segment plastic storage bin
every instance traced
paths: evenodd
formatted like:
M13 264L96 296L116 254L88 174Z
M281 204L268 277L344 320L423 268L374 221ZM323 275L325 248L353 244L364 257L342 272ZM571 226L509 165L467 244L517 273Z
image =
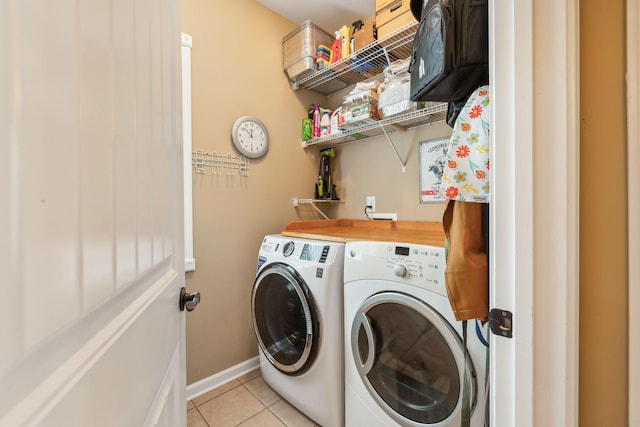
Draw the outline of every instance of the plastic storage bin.
M368 89L363 91L348 95L344 98L342 111L343 121L339 128L341 130L346 130L354 127L372 123L379 120L378 105L378 95L376 91L372 89Z
M425 107L425 103L414 102L410 100L410 80L406 79L401 79L403 80L392 81L384 86L383 91L379 94L378 105L379 111L381 118L387 118L399 114L419 109Z
M322 44L330 47L334 39L331 35L310 21L304 21L299 28L286 35L283 39L283 67L289 78L291 79L302 76L311 72L315 69L317 47Z

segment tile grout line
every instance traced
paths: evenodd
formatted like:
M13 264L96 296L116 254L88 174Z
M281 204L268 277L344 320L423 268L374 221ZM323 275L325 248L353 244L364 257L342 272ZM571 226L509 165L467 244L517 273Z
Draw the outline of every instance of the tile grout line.
M252 377L243 379L248 373L236 378L230 380L214 388L214 390L225 386L237 380L238 385L220 394L205 401L200 403L201 405L214 399L228 392L237 388L238 386L243 385L255 378L261 375L258 367L257 369L255 369L259 372ZM197 396L189 400L195 405L193 406L198 406L194 400L209 392L205 392L198 396ZM250 372L251 373L254 371Z
M285 420L284 420L278 416L279 415L272 410L271 411L271 406L267 407L267 409L283 424L287 427L289 427Z
M208 422L208 420L204 416L199 409L199 406L203 405L217 398L222 396L227 393L230 392L235 389L242 385L242 383L239 383L239 385L228 390L214 397L203 402L199 405L192 399L191 401L193 402L195 408L202 418L207 426L207 427L211 427L211 426ZM246 421L245 419L243 422Z
M253 393L251 391L248 387L245 386L245 383L240 382L240 385L252 396L263 406L263 409L245 419L244 419L235 426L236 427L249 420L260 413L265 409L267 409L267 406Z
M236 427L246 422L261 413L267 410L280 422L287 427L292 427L287 424L286 420L281 418L272 408L275 404L283 400L283 398L278 395L279 399L274 402L267 404L260 399L258 395L251 390L247 385L247 383L260 376L260 373L250 378L245 378L243 382L239 377L220 386L220 388L234 381L238 381L238 385L235 386L216 396L197 404L194 399L190 399L198 413L208 427L212 427L211 426L200 410L199 407L232 391L241 386L260 403L264 407L259 411L235 425Z
M261 401L249 388L245 386L245 383L243 383L238 380L238 385L218 395L199 404L192 400L195 408L201 416L207 425L207 427L211 427L206 418L199 410L199 406L203 405L228 393L240 387L242 387L260 403L263 407L263 409L243 420L238 424L236 426L240 425L259 413L263 412L263 411L269 407Z
M261 400L259 396L255 393L248 387L247 388L246 383L241 384L244 386L246 390L260 402L265 408L270 408L268 407L272 405L283 399L277 392L273 392L277 394L278 398L276 401L270 404L267 404Z
M239 383L238 385L215 396L207 400L200 403L201 404L196 404L195 400L197 397L193 399L192 398L193 405L197 407L217 398L243 385L243 384L238 381ZM222 387L227 384L232 382L236 380L233 380L220 386L221 387Z
M197 405L194 403L196 411L198 412L200 416L207 426L207 427L211 427L207 420L204 416L200 411Z
M249 420L250 420L260 414L266 410L268 410L268 407L266 407L264 408L255 414L254 414L248 418L235 425L234 427L237 427L241 425Z

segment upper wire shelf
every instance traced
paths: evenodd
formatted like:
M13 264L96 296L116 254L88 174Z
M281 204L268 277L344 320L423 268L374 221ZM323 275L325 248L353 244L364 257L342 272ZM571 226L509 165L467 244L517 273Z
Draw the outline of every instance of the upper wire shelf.
M378 75L394 60L408 58L411 54L412 43L418 26L418 22L413 22L400 28L386 37L375 41L336 63L307 75L296 78L290 82L294 89L302 88L309 89L322 94L328 95Z
M192 163L195 173L205 174L209 173L221 175L237 175L245 177L249 175L249 161L247 157L243 156L237 156L229 154L223 155L213 152L205 152L201 150L196 150L192 152Z

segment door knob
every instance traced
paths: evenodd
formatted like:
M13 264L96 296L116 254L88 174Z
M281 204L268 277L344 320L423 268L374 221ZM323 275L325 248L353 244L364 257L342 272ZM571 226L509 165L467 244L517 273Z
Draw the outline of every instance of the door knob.
M190 312L194 310L200 301L200 292L191 293L187 293L186 288L182 286L180 293L180 299L179 303L180 311L184 311L185 309Z

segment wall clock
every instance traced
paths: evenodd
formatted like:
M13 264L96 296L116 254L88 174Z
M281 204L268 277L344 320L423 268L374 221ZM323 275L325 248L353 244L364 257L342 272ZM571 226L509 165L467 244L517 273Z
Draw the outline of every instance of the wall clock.
M234 146L240 153L249 158L259 158L263 156L267 153L269 146L269 136L266 126L259 120L252 116L242 116L235 121L232 131L232 139Z

